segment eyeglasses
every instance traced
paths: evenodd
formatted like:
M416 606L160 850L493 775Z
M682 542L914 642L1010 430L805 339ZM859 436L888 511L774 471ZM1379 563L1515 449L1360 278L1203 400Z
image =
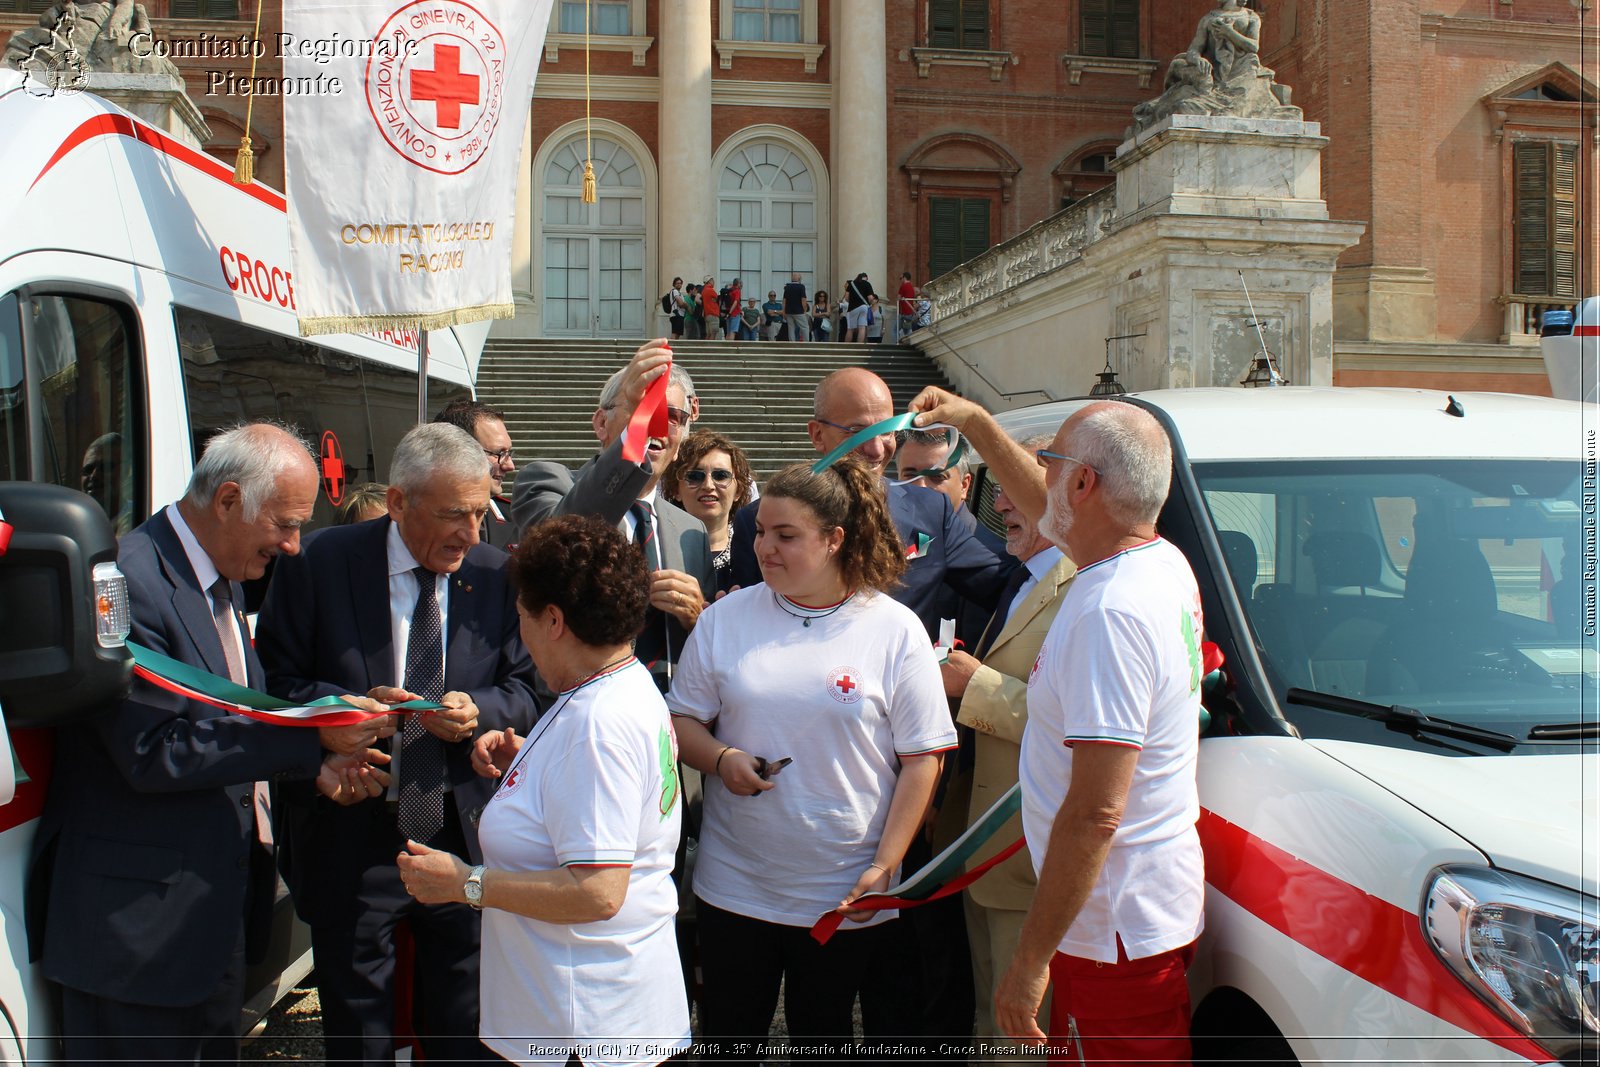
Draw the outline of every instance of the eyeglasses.
M842 425L823 419L819 418L815 420L822 424L844 432L848 436L852 437L866 429L868 424L849 426ZM877 436L896 436L892 433L885 433Z
M484 453L498 464L501 464L512 459L513 451L510 447L494 451L483 449Z
M912 468L901 472L901 482L915 481L921 479L933 485L941 485L952 476L954 470L946 468L918 469Z
M688 411L670 405L666 405L666 410L668 419L670 423L679 427L685 427L693 421L693 415Z
M1048 467L1049 461L1054 460L1075 463L1091 470L1097 470L1093 466L1078 458L1052 451L1048 449L1038 449L1033 452L1036 460L1041 467Z
M709 475L713 483L720 486L730 483L735 478L732 470L719 468L708 471L700 469L691 469L682 473L681 478L687 484L693 486L703 485Z

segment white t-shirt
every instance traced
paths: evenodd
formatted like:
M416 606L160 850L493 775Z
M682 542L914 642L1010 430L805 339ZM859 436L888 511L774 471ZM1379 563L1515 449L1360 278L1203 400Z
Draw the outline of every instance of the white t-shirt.
M1075 741L1121 744L1140 749L1123 817L1098 880L1058 949L1065 954L1115 963L1119 934L1129 959L1143 958L1189 944L1203 927L1204 863L1195 826L1199 811L1196 777L1200 704L1202 615L1197 583L1183 554L1159 537L1079 570L1045 639L1029 680L1029 712L1020 757L1024 828L1036 872L1041 868L1052 826L1069 786Z
M479 834L487 868L528 873L570 866L629 866L625 903L612 919L580 924L551 923L491 908L484 911L481 958L481 1037L492 1050L515 1063L564 1062L575 1051L585 1065L654 1065L689 1045L689 1017L674 928L678 900L670 875L679 838L682 804L670 718L648 671L632 660L564 694L528 737L483 814Z
M912 612L886 595L857 595L832 614L814 619L809 627L783 607L770 587L760 584L730 594L705 612L691 633L667 699L672 711L711 725L719 742L771 760L789 757L794 761L773 779L776 787L753 797L732 795L715 775L707 775L694 888L697 897L730 912L784 925L809 926L840 902L875 858L901 767L897 757L948 751L957 741L927 631ZM896 913L880 911L868 924L885 921Z

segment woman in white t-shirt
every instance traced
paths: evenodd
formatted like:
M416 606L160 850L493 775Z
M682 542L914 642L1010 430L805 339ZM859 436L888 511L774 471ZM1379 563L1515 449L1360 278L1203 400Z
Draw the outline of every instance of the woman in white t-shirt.
M542 678L560 695L525 740L510 730L487 732L475 745L473 761L478 773L501 780L479 823L484 865L470 869L457 857L412 844L398 862L408 891L423 903L462 901L485 910L482 932L480 1034L490 1050L513 1062L629 1066L659 1063L689 1046L689 1016L674 927L678 898L670 876L680 831L681 797L671 719L648 671L632 656L632 642L643 622L650 584L641 554L615 527L590 517L564 516L536 525L524 536L511 563L524 641Z
M856 913L824 947L808 936L814 921L863 894L888 888L933 793L942 753L956 744L933 650L916 615L886 595L907 566L878 478L852 456L818 475L805 464L788 467L763 487L754 544L765 582L728 595L703 614L688 641L669 696L684 761L707 774L695 880L703 989L701 1007L704 1036L728 1053L741 1047L727 1040L767 1035L782 981L788 1033L806 1046L852 1035L852 1004L860 991L868 1036L901 1036L905 1020L877 1013L915 964L897 951L898 918L892 912Z

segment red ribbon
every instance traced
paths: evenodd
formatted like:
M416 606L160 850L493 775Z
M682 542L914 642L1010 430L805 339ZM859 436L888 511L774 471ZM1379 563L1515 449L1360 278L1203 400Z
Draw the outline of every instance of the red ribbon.
M630 462L641 463L645 458L648 439L652 437L664 439L669 435L669 423L666 396L670 378L671 366L669 361L663 374L652 382L630 420L624 438L622 456Z
M950 880L927 897L915 899L895 897L873 893L852 902L852 909L863 911L874 911L911 908L952 895L972 884L995 866L1017 853L1025 844L1025 838L1018 839L981 864ZM811 929L811 936L820 944L825 946L847 916L838 911L830 911L817 920Z

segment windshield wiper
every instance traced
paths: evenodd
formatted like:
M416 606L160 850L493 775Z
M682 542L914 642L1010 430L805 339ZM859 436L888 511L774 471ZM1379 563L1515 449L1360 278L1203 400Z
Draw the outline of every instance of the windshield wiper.
M1509 752L1520 743L1513 735L1422 714L1418 709L1403 705L1383 705L1349 697L1298 688L1290 688L1286 695L1288 701L1319 709L1358 716L1384 723L1392 730L1416 737L1425 734L1467 741Z
M1574 723L1537 725L1530 729L1527 736L1529 740L1569 740L1600 736L1600 720Z

